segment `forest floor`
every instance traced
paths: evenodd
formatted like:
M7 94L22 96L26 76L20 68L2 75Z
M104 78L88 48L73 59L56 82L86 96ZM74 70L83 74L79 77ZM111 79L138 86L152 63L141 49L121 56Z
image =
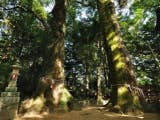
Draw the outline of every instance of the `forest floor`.
M142 120L160 120L160 113L146 113L142 116L129 116L115 113L106 111L104 110L100 110L99 107L86 107L80 110L74 110L70 112L64 113L57 113L51 114L35 115L33 114L21 116L18 117L14 120Z

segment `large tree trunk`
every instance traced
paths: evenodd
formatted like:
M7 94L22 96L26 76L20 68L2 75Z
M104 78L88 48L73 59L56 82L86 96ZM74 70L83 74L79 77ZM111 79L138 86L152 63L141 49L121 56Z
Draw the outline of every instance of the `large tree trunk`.
M120 28L115 13L114 3L110 0L98 0L98 8L101 25L104 38L105 47L107 52L108 65L109 69L109 78L112 90L111 91L111 96L110 103L114 106L118 105L120 110L124 111L122 112L127 112L128 110L136 108L136 109L140 107L139 100L136 94L132 91L133 89L131 88L136 88L136 78L134 73L133 70L130 58L126 49L122 41L122 39L120 33Z
M65 21L66 15L65 4L65 0L56 0L55 3L56 3L51 13L53 15L50 17L50 21L49 19L48 24L51 29L49 32L50 39L48 48L46 48L46 57L44 63L44 76L40 81L34 98L27 102L26 101L23 103L24 109L30 110L26 112L29 112L34 111L38 112L42 112L42 110L46 110L47 109L51 112L56 108L54 107L59 107L59 105L63 103L64 104L60 106L64 108L64 109L68 109L67 107L67 103L70 98L71 100L71 96L70 94L64 87L64 78L65 80L64 71L64 47ZM29 105L31 106L29 108L25 108L29 102L30 102L34 103ZM40 102L35 102L38 101Z
M52 80L52 86L51 84L52 91L53 103L56 107L60 102L60 100L62 96L62 94L64 87L64 78L65 80L64 71L64 44L65 26L65 21L66 15L65 4L65 0L56 0L55 3L55 5L51 13L52 13L52 16L50 25L52 29L53 39L53 43L50 44L54 45L51 47L52 55L51 54L52 61L51 59L50 64L48 72L46 78Z
M61 81L59 80L64 80L64 42L65 26L66 11L65 8L65 0L56 0L54 9L52 11L52 16L51 23L53 38L53 44L52 42L53 46L52 48L53 50L53 60L51 64L52 64L51 67L49 75L50 74L52 78L53 79L57 80Z
M64 87L64 78L65 80L64 71L64 40L65 28L64 30L65 24L66 13L65 6L65 0L56 0L55 3L55 5L51 13L51 15L50 19L48 23L50 26L51 30L49 33L50 39L48 48L45 49L47 49L46 58L47 59L44 67L46 68L44 72L44 78L45 79L41 80L46 82L40 82L43 83L39 85L40 88L42 85L42 84L47 83L47 85L45 89L40 93L45 94L47 93L47 95L45 95L46 103L50 110L51 110L57 106L59 105L62 94ZM37 89L39 93L39 88Z
M102 105L102 100L103 102L102 97L102 76L101 78L102 75L102 62L104 62L103 59L104 61L103 51L102 46L102 42L100 38L97 45L98 47L98 53L100 54L98 54L100 57L99 62L97 66L97 105ZM106 77L107 73L103 76ZM105 63L103 65L104 66Z

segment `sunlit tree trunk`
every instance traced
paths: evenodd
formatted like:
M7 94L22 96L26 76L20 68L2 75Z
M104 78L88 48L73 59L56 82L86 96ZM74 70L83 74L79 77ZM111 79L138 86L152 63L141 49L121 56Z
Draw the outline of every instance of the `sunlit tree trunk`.
M51 90L51 94L48 91L48 96L52 95L51 96L51 97L46 98L46 102L50 110L55 109L56 109L56 107L60 108L64 110L68 110L68 108L67 104L71 98L71 96L70 94L64 86L65 75L64 74L64 46L65 28L66 10L66 0L56 0L55 3L55 5L52 11L51 12L51 16L49 22L49 24L51 28L51 40L49 46L49 51L48 61L47 65L48 67L45 74L45 79L47 79L49 81Z
M122 41L122 39L120 33L120 29L119 24L116 17L115 12L114 4L112 0L98 0L98 9L101 25L104 38L105 47L107 52L107 56L109 69L109 79L112 90L111 93L111 97L110 102L112 105L113 106L118 105L123 112L125 112L129 109L131 108L135 108L140 106L139 101L136 94L132 94L132 91L129 91L128 87L129 88L133 88L131 87L136 86L136 78L132 68L131 61L129 57L128 53Z
M46 105L50 108L48 109L52 110L57 106L59 105L63 90L64 90L64 78L65 80L64 71L64 44L65 26L66 11L65 8L65 0L56 0L55 3L55 5L52 11L51 12L51 16L48 21L49 21L48 23L51 29L49 32L50 39L48 48L45 49L47 49L45 55L46 53L46 60L44 66L45 69L44 74L44 78L41 80L39 85L37 89L38 95L44 96L46 100Z
M98 54L100 57L97 67L97 105L101 105L102 103L102 62L105 62L103 61L104 57L103 55L102 42L100 38L98 41L97 48L98 46ZM108 74L103 75L105 76Z
M54 99L54 104L57 105L59 104L60 100L60 98L62 94L64 83L64 49L64 43L65 25L66 12L65 7L65 0L56 0L55 3L55 5L51 13L52 13L51 21L50 25L52 29L53 39L53 43L51 42L52 46L53 45L50 50L53 52L51 56L53 60L49 61L51 62L49 69L49 72L47 73L47 77L51 78L53 86L52 89L52 95Z
M86 68L85 75L85 81L86 89L89 90L90 86L89 87L90 79L90 67L87 63L85 67Z
M100 63L97 68L97 104L102 104L102 89L101 91L102 81L101 77L102 73L102 64Z
M66 1L68 0L57 0L51 1L50 5L55 3L55 5L53 5L53 10L49 13L47 13L44 9L43 2L42 2L38 0L23 0L19 2L18 1L18 5L16 2L11 3L11 10L14 10L17 14L18 15L20 11L23 14L21 15L26 14L27 21L29 20L30 22L26 22L31 25L37 23L39 27L38 32L33 30L33 33L31 32L26 34L26 38L30 37L37 32L36 37L40 35L44 41L40 39L38 43L45 44L43 45L37 44L40 49L41 63L37 61L35 62L42 65L42 69L39 69L41 78L40 79L37 83L38 83L36 87L37 87L36 91L33 91L33 98L27 100L22 103L22 109L27 112L31 112L33 111L40 112L54 109L54 107L59 105L60 101L62 101L62 97L64 92L64 78L65 80L64 71L64 40L65 30L66 8ZM42 34L41 36L39 30L44 32ZM34 75L37 77L35 79L37 80L39 76ZM46 47L41 49L42 45L44 47ZM31 63L32 59L28 61ZM33 16L28 18L27 16ZM24 31L22 33L25 35ZM67 101L65 97L65 102Z

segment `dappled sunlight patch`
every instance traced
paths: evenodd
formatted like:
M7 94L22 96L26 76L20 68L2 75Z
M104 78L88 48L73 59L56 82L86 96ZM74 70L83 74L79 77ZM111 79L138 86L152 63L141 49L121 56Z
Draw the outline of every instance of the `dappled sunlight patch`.
M110 112L106 112L108 113L104 113L104 115L110 117L115 118L119 118L117 119L122 120L120 119L124 120L124 118L127 118L127 120L130 118L135 118L135 120L140 119L144 119L144 116L142 115L132 115L122 114Z
M112 42L111 40L111 45L116 44L119 45L119 41L120 37L118 36L114 36ZM112 47L113 46L111 46L111 47Z
M66 112L69 110L70 110L71 105L72 103L71 104L72 98L72 96L69 92L64 86L64 83L60 83L62 82L53 84L52 88L52 92L53 102L55 109L54 107L54 111L59 112L59 111Z
M127 91L128 93L128 89L124 86L122 88L121 86L118 90L118 92L120 96L126 93Z
M134 93L131 93L132 91L131 92L127 86L127 84L119 88L118 89L118 105L120 106L122 114L123 113L127 113L125 114L133 116L136 115L141 115L139 116L143 115L143 112L141 110L141 105L140 105L138 96L132 94Z
M132 97L129 92L126 86L121 86L123 87L118 88L118 98L119 96L118 104L121 106L125 107L130 106L130 105L132 102Z
M63 91L64 84L62 83L58 84L57 84L52 87L53 93L52 91L52 95L54 99L53 103L56 105L58 105L59 102Z
M68 101L72 99L72 96L66 88L64 88L62 94L60 101L61 102L67 103Z
M32 111L32 112L27 113L23 116L21 117L24 118L35 118L33 117L39 118L43 118L43 116L42 115L37 113L37 112Z
M42 18L46 20L47 18L47 13L44 12L44 9L42 5L41 7L41 5L37 0L33 0L32 9L34 11Z
M133 103L136 107L141 108L141 107L138 96L134 96L133 99Z
M111 47L112 52L113 51L117 49L118 47L119 49L119 45L117 44L113 44Z
M121 61L120 61L116 64L116 68L117 70L125 67L125 63Z
M125 57L125 58L127 62L131 60L130 59L129 57Z
M64 77L64 73L63 62L60 58L57 58L55 61L54 65L53 66L53 73L51 74L53 74L55 79L60 79L61 81Z
M118 42L119 37L113 36L112 40L110 37L108 44L109 43L110 46L112 47L112 45L116 45L114 44L119 45ZM114 49L112 49L112 50L113 50Z
M100 0L101 3L104 3L108 0Z
M144 116L139 115L135 115L137 116L123 114L120 116L124 117L128 117L135 118L144 119Z
M121 54L118 54L114 56L113 60L115 61L121 58Z
M105 116L112 117L118 117L122 114L119 114L111 112L108 112L104 114Z
M90 110L101 109L101 107L97 107L90 106L86 107L82 109L83 111Z
M106 36L108 40L112 40L108 43L110 44L114 44L111 42L114 42L113 39L115 36L115 32L111 31L110 31L109 35Z
M70 106L68 106L70 102L70 105L72 101L70 100L72 100L72 96L66 88L63 88L62 93L60 100L60 108L61 106L64 111L68 111Z
M33 99L28 99L22 102L21 109L20 107L20 112L22 112L23 114L23 112L27 114L33 114L35 112L40 112L44 106L45 100L44 96L42 95L40 96L38 96L38 97L34 99L32 98Z

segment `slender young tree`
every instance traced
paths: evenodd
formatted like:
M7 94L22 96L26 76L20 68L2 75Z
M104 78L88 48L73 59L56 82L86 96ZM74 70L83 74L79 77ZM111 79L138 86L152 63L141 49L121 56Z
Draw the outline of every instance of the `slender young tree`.
M102 71L102 64L100 63L97 67L97 104L102 104L102 89L101 91L102 81L101 77Z
M100 59L98 64L97 67L97 104L102 104L102 76L101 78L102 74L102 58L101 56L101 59ZM100 57L101 55L102 56L101 53L102 55L101 51L102 53L101 48L101 41L98 41L98 49L99 53L98 51Z
M85 71L85 85L87 90L91 89L90 88L89 83L90 85L90 68L89 64L86 64L85 67L86 68Z

